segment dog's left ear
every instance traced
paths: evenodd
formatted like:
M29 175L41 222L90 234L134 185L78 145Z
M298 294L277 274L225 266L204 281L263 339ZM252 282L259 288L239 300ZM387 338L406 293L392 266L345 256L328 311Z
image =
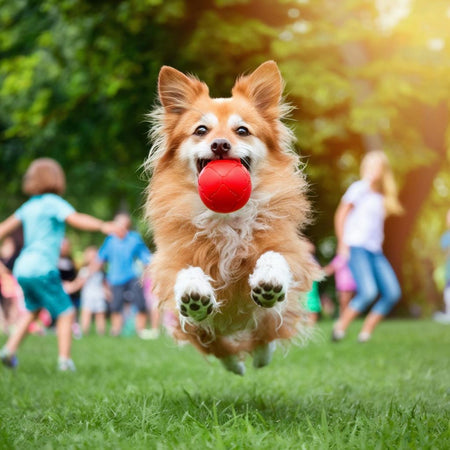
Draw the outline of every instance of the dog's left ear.
M249 98L262 113L268 113L275 108L276 112L280 103L283 89L283 83L281 75L277 65L274 61L267 61L259 66L254 72L247 76L242 77L237 80L232 90L232 95L240 94Z
M169 66L163 66L160 71L158 81L158 90L161 103L168 113L181 114L190 108L193 101L197 96L208 94L208 87L197 79L186 75L179 71Z

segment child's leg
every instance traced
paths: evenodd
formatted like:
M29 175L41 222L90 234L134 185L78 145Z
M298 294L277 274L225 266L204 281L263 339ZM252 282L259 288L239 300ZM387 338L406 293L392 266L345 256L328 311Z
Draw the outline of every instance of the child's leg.
M138 334L145 329L148 317L148 311L145 299L142 288L138 280L134 280L130 282L130 289L132 293L133 302L138 311L136 315L135 324L136 331Z
M338 295L339 301L339 314L342 315L345 310L350 302L353 296L353 292L349 291L339 291Z
M17 353L16 352L25 336L27 336L28 328L33 321L37 318L39 311L27 311L20 320L14 333L10 337L7 342L5 346L11 354Z
M74 312L75 311L71 310L67 313L63 313L58 317L57 322L58 353L60 358L70 359L71 348L72 338L72 329L71 329L74 318Z
M85 308L82 308L81 313L81 324L82 332L85 336L89 333L91 322L91 318L92 314L90 310Z
M2 304L3 302L3 298L0 297L0 331L3 331L6 335L8 331L7 321L4 313L4 309Z
M103 335L105 334L106 324L106 317L105 313L97 313L95 314L95 318L96 330L98 335Z
M123 310L125 289L126 285L116 285L111 287L112 294L111 311L111 335L116 336L120 335L122 329L123 323Z
M356 247L351 247L350 252L350 257L349 266L357 285L357 294L339 317L334 329L339 335L343 335L348 327L355 318L367 308L376 297L378 293L378 289L373 266L373 255L365 249Z
M145 329L146 324L147 320L147 313L145 312L138 312L136 315L135 324L136 328L136 332L139 332Z
M450 315L450 281L448 281L444 289L444 299L445 309L444 313L448 315Z
M370 312L367 316L363 324L363 326L361 330L361 334L371 335L373 331L378 324L385 316L381 314L374 312Z
M158 330L160 326L160 312L158 306L154 304L152 304L150 319L151 319L151 325L152 329Z
M111 315L111 334L114 335L119 335L121 331L123 322L122 312L112 312Z

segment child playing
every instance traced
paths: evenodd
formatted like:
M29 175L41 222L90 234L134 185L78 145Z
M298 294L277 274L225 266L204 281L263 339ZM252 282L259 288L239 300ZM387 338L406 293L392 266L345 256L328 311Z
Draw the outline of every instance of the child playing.
M308 315L308 321L309 325L314 326L318 320L321 312L322 311L321 302L319 291L319 285L318 281L313 281L311 289L306 295L306 300L305 304ZM308 241L308 249L310 253L311 258L318 264L316 260L315 255L316 249L314 244Z
M357 293L340 316L333 329L332 337L333 341L338 341L344 338L348 327L356 317L362 313L380 296L365 319L362 329L358 337L358 342L365 342L370 339L373 331L383 318L387 316L400 298L401 292L398 280L389 262L383 254L384 226L385 218L392 214L399 214L403 211L398 199L396 184L388 159L382 151L371 151L365 155L361 163L361 179L350 186L344 195L336 212L335 219L336 235L338 239L338 254L345 256L349 255L349 265L357 286Z
M58 357L58 367L60 371L75 370L75 366L71 358L71 326L73 321L74 309L70 299L63 289L57 266L62 240L64 236L66 223L81 230L100 231L105 234L116 233L120 235L124 234L124 230L116 224L105 222L94 217L76 212L72 206L60 197L65 190L65 176L61 167L55 160L48 158L40 158L32 162L24 176L22 188L25 194L32 196L16 212L0 224L0 239L13 232L22 224L24 232L24 247L14 266L14 274L23 290L27 311L19 322L16 331L11 335L6 344L0 351L0 358L4 365L12 368L17 365L16 352L27 333L29 325L38 315L41 308L46 308L52 316L57 318Z
M91 268L97 261L97 247L91 246L84 250L84 265L79 272L79 276L83 281L83 286L81 290L81 325L83 334L88 334L91 326L92 315L94 315L97 334L104 335L106 326L106 312L107 308L106 299L106 281L103 271L99 270L92 271Z
M441 247L444 252L446 256L445 269L445 275L444 298L444 312L437 312L434 317L434 319L442 323L450 323L450 210L448 210L446 220L447 218L447 230L441 237L440 241Z
M342 315L352 298L356 290L356 284L345 257L338 253L329 264L323 268L325 274L329 276L334 273L336 290L338 295L339 307L339 315Z

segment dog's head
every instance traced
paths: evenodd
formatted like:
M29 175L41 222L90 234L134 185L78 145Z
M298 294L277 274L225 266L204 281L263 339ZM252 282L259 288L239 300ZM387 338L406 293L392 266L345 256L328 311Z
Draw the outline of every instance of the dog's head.
M237 80L232 90L232 98L210 98L208 87L197 79L182 73L173 68L165 66L160 70L158 86L161 106L154 115L157 125L154 130L157 143L153 158L155 164L181 164L189 173L192 181L196 181L199 173L208 162L215 159L239 159L252 175L257 172L260 165L272 153L282 153L282 147L292 136L280 120L286 109L281 101L283 86L282 78L275 62L269 61L259 66L254 72Z

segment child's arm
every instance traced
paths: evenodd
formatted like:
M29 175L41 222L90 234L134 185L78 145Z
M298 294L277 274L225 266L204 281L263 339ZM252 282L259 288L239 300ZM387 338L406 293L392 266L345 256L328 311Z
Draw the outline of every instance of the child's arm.
M64 289L66 293L70 295L78 291L83 287L86 282L87 279L83 277L78 277L71 281L64 281L63 284Z
M15 230L21 225L21 221L14 214L2 222L0 224L0 240L4 238L6 236L10 234Z
M11 273L9 269L5 266L1 260L0 261L0 276L3 275L7 275Z
M323 272L328 276L332 275L335 271L335 268L333 264L331 263L329 263L329 264L322 268Z
M76 212L69 215L66 219L66 223L72 226L72 227L87 231L99 231L107 235L111 234L115 234L121 237L125 236L126 232L125 228L113 222L106 222L89 215L81 213Z
M338 249L337 254L348 254L348 249L343 242L344 226L348 215L353 208L353 204L349 203L341 202L338 207L336 211L334 219L335 231L338 243Z

